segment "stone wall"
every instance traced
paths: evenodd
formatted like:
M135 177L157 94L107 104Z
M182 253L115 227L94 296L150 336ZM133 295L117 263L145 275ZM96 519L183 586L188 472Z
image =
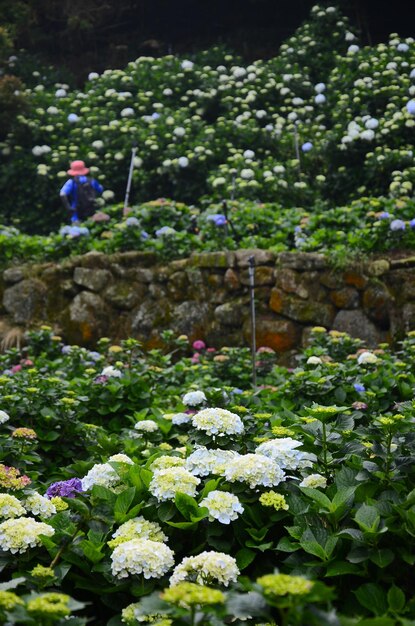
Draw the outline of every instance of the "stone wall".
M48 323L68 342L91 346L101 336L107 336L115 341L131 336L141 340L147 348L160 345L160 330L171 329L178 334L187 334L191 339L202 338L211 346L246 345L250 342L249 256L255 257L255 287L258 346L269 346L282 353L288 354L303 344L311 327L317 326L346 331L365 340L369 346L399 338L407 331L415 327L415 258L381 259L370 262L364 267L333 271L323 256L312 253L282 253L277 255L265 250L242 250L234 252L219 252L196 254L187 259L160 264L153 253L136 251L106 255L94 252L57 264L51 263L10 267L3 272L0 288L2 307L0 311L0 334L17 327L35 328L42 323Z

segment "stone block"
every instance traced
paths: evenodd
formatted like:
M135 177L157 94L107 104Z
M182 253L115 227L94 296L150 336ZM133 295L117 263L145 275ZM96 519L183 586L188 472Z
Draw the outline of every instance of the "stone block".
M333 290L330 294L330 300L337 308L342 309L355 309L359 307L360 301L360 297L359 292L355 289L351 287L345 287L341 289Z
M249 308L240 303L234 302L227 302L215 308L214 313L214 317L221 325L233 327L241 327L243 322L244 317L249 313Z
M107 287L102 294L105 300L111 305L117 309L124 310L131 310L142 300L146 292L146 288L142 283L138 283L122 281L117 281L117 282Z
M293 320L304 323L312 323L319 326L330 327L335 315L335 310L332 304L311 300L302 300L294 296L287 294L276 288L271 290L270 305L271 310Z
M285 352L297 346L300 340L301 334L301 330L296 324L291 321L268 316L258 317L256 321L256 342L257 348L262 347L270 347L278 353ZM243 332L246 342L250 345L252 336L251 325L251 320L247 319L244 324Z
M6 269L3 273L3 278L5 283L15 284L23 280L25 276L25 274L22 267L11 267Z
M256 268L262 265L273 264L275 263L276 255L272 252L267 250L255 249L246 249L242 250L239 250L235 252L236 263L239 268L249 268L249 260L253 255Z
M224 268L233 267L235 262L235 255L233 252L225 251L219 251L217 252L193 253L188 262L190 266L201 268Z
M333 322L332 329L347 333L351 336L363 340L370 347L376 347L382 340L382 335L371 320L359 309L357 310L343 310L338 312Z
M6 289L3 295L3 304L5 309L12 317L14 322L18 324L26 324L36 319L40 319L44 321L45 315L45 309L47 294L47 287L43 282L35 278L29 278L21 281Z
M275 281L274 272L274 268L265 266L259 266L255 268L254 278L254 282L255 286L273 285ZM240 280L241 284L246 286L250 285L249 270L245 269L240 272Z
M326 269L328 262L325 256L317 253L295 252L282 252L277 255L277 260L276 262L279 267L281 266L304 271Z
M81 267L76 267L74 271L73 279L76 284L89 290L95 292L100 292L112 279L112 275L108 270L100 269L92 269Z

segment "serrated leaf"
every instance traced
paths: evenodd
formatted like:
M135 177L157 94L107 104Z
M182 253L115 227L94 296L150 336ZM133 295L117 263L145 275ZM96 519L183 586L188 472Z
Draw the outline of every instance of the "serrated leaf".
M388 604L390 609L395 612L399 612L403 610L405 606L406 602L405 593L398 587L394 585L388 590L387 597Z
M353 592L362 606L377 616L381 616L385 614L388 608L385 594L381 587L374 583L366 583L361 586L355 591Z
M256 554L254 551L247 548L242 548L237 552L235 556L237 563L239 569L241 570L245 569L249 565L250 565L255 558Z

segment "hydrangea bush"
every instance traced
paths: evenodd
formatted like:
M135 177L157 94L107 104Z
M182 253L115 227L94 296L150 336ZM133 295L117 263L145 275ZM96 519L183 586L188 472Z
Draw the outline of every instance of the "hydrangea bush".
M247 64L231 52L220 48L196 54L191 60L170 55L161 58L141 57L129 63L125 69L106 70L100 75L92 72L81 90L37 72L28 82L23 94L27 109L18 114L14 125L0 146L3 163L2 186L5 190L1 213L29 227L47 230L65 220L64 209L59 207L58 189L65 179L70 159L83 158L106 189L101 202L123 201L133 142L137 145L133 183L134 196L142 201L162 196L190 203L248 199L261 202L278 202L285 208L303 207L315 214L325 202L329 208L346 205L362 196L401 198L411 197L414 181L412 138L415 110L415 48L413 39L391 34L388 42L362 47L354 28L335 6L313 7L308 20L281 47L276 57ZM24 73L24 62L13 56L12 69L17 76ZM221 212L208 220L211 227L221 228L225 221ZM169 222L157 225L161 236L173 234ZM137 226L131 215L126 223ZM398 210L395 218L405 220Z
M241 348L222 349L226 364L196 342L170 336L170 352L155 350L145 354L132 338L115 347L103 338L94 352L75 346L66 346L46 327L30 333L23 353L13 349L0 356L1 413L0 436L0 544L3 568L0 592L0 617L5 623L55 625L137 626L144 621L161 624L235 624L335 624L358 626L408 624L415 619L411 582L413 521L414 387L415 335L410 332L395 351L385 344L372 351L347 334L316 327L295 368L289 369L275 365L259 370L256 390L250 382L250 350ZM118 376L101 375L108 367L118 370ZM201 358L191 358L196 344Z

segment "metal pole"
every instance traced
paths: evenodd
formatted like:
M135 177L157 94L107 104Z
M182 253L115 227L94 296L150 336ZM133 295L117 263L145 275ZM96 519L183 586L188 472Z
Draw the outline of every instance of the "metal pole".
M232 178L232 186L231 197L231 201L234 201L235 197L236 179L236 174L234 174Z
M248 260L249 261L249 265L248 269L249 273L250 293L251 317L251 337L252 335L251 344L252 370L252 379L253 387L256 388L256 382L257 384L256 375L256 326L254 290L255 288L255 256L250 256Z
M131 186L134 166L134 159L136 155L137 151L137 147L135 145L132 149L132 153L131 158L129 171L126 190L125 198L124 203L124 213L128 205Z
M299 140L298 136L297 123L295 123L294 126L294 143L295 147L296 159L298 160L298 164L300 175L301 173L301 161L299 147Z

